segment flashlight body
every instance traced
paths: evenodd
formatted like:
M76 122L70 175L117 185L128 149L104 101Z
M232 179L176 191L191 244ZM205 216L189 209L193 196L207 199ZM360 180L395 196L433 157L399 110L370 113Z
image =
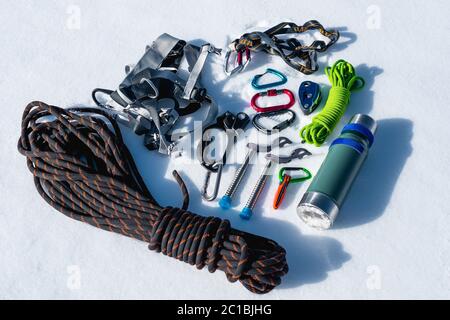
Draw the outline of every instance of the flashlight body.
M367 115L358 114L352 117L351 121L344 128L340 136L334 140L330 147L327 155L319 170L302 199L297 209L297 213L304 222L313 227L320 229L327 229L331 227L339 212L351 187L368 155L368 152L373 142L376 125L375 121Z
M310 185L307 192L319 192L327 195L332 198L332 199L338 207L341 207L358 173L368 154L368 149L364 147L364 151L360 153L354 149L344 144L336 144L331 147L325 160L321 166L315 178ZM363 140L354 134L350 133L342 134L340 138L348 139ZM367 143L364 141L359 141L363 144Z

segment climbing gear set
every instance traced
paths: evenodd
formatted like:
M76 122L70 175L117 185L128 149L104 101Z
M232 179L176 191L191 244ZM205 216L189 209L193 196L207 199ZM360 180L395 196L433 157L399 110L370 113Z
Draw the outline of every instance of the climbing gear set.
M251 83L253 88L257 90L263 90L278 86L285 84L288 80L286 76L277 70L271 68L267 68L265 72L262 74L255 75ZM259 84L260 79L267 74L272 74L278 77L281 80L273 82L264 84Z
M201 109L207 108L207 113L203 122L206 126L217 118L218 109L213 99L200 84L200 75L207 57L211 53L220 54L220 50L215 48L211 44L206 44L200 47L189 44L168 34L163 34L146 48L146 52L134 67L126 67L127 76L115 91L104 89L94 89L92 96L98 106L114 111L138 135L144 135L144 145L151 150L156 150L164 154L170 154L182 137L188 136L193 130L182 130L177 127L179 120L187 116L191 116ZM189 75L187 80L181 77L179 70L181 63L187 60ZM100 103L98 99L98 92L109 95L109 101L105 104ZM171 134L175 131L177 132L176 136Z
M299 97L301 109L304 114L308 115L315 111L316 108L320 105L322 97L320 85L314 82L310 81L305 81L300 84L299 90Z
M255 111L260 112L270 112L282 110L291 108L295 103L295 97L293 92L287 89L281 89L279 90L271 89L269 90L264 92L260 92L254 95L251 100L251 106ZM266 107L260 107L257 103L258 99L262 97L274 97L282 94L287 95L289 99L288 103L285 104Z
M257 181L252 191L250 196L240 214L240 217L245 220L249 220L253 215L253 211L260 196L268 180L271 175L272 167L273 163L282 164L288 163L295 159L299 160L306 156L312 155L309 151L303 148L298 148L293 150L289 156L276 156L270 153L265 156L267 160L266 164Z
M296 118L296 114L292 110L284 109L285 110L271 111L272 112L259 113L254 116L252 120L252 125L259 131L267 135L271 135L275 132L280 132L287 128L293 124ZM285 115L289 116L288 117L269 128L264 125L260 120L269 119L274 120L284 116Z
M317 52L324 52L335 43L339 40L339 32L336 30L326 30L317 20L311 20L300 26L290 22L283 22L263 32L258 31L247 33L243 35L229 44L224 63L224 70L229 75L233 75L245 69L251 59L251 52L264 52L281 57L290 67L307 75L311 74L318 70L317 57ZM318 40L308 45L303 45L298 39L294 38L284 39L285 35L297 35L314 30L318 30L321 34L329 39L328 43ZM243 59L244 54L246 58L244 63Z
M248 143L247 145L248 151L245 157L244 161L237 170L234 177L227 190L225 194L219 202L219 206L223 209L228 210L231 206L232 200L240 184L248 169L248 167L253 158L259 153L262 152L270 153L273 149L278 148L282 148L288 145L293 143L291 140L285 137L280 137L273 141L271 145L265 146L260 145L253 143Z
M230 282L240 281L251 292L262 294L269 292L281 283L281 279L288 271L285 249L272 240L231 228L230 222L217 217L205 217L188 211L189 195L185 184L176 170L172 173L182 192L183 202L180 208L160 205L147 188L123 139L119 124L124 125L142 137L146 148L167 155L173 154L182 139L191 135L195 128L186 128L185 122L198 114L204 115L201 141L197 147L197 156L202 166L207 170L201 194L206 201L216 200L224 166L237 138L250 122L249 116L242 112L235 114L228 111L218 117L218 107L201 83L201 73L209 55L213 53L219 55L222 51L209 44L197 46L164 33L150 45L136 65L125 67L126 76L115 90L96 88L91 95L98 107L75 107L64 109L37 101L31 102L24 110L18 149L26 158L38 192L48 204L69 217L102 229L147 242L150 249L203 269L206 265L210 272L222 270ZM298 215L306 224L323 229L331 227L348 192L364 161L373 142L376 128L375 120L366 115L355 115L336 140L331 145L327 156L297 208ZM224 71L230 75L242 72L251 60L251 52L262 52L279 56L291 67L307 75L318 71L317 54L325 51L339 39L338 30L326 30L318 21L312 20L301 26L285 21L263 32L250 32L230 43L225 58ZM324 70L332 85L325 107L299 132L303 140L316 146L323 144L345 112L351 93L364 87L364 80L358 76L350 63L340 60ZM253 127L267 135L284 130L294 123L297 114L290 109L296 102L292 91L285 89L268 89L287 83L286 75L269 67L263 74L256 75L251 82L254 89L263 90L252 97L251 106L257 113L252 121ZM297 148L285 157L272 153L275 148L284 148L294 142L281 136L266 147L249 142L246 156L219 204L224 209L229 209L251 161L260 153L265 153L266 163L240 215L244 220L250 218L275 164L286 164L312 154L305 148ZM289 185L310 179L312 175L306 168L288 167L279 171L280 183L273 204L278 209ZM320 85L308 80L298 88L302 113L308 115L315 111L321 100ZM305 45L293 36L316 30L329 39ZM289 103L264 107L258 105L258 98L288 95ZM226 149L219 157L213 134L214 129L226 135ZM263 84L259 81L268 74L275 75L280 81ZM264 125L263 120L283 119L270 128ZM212 174L217 176L212 192L208 190ZM295 170L303 175L294 177ZM149 180L149 186L159 182Z
M324 70L332 85L326 104L319 114L313 118L312 123L302 128L299 134L305 142L318 146L322 145L331 133L343 115L350 101L350 97L352 92L360 90L364 87L365 82L363 78L357 76L353 65L343 60L338 60L332 67L328 67Z
M203 198L207 201L212 201L216 199L218 193L223 167L226 163L227 156L231 151L231 149L235 144L237 136L246 128L250 121L249 115L241 112L236 115L228 111L217 118L216 122L208 126L204 127L202 137L197 150L198 157L202 165L207 171L201 193ZM226 134L227 140L226 147L221 160L208 159L208 153L213 150L208 150L210 145L216 141L210 135L213 129L219 130ZM212 193L208 194L208 188L212 172L217 174L215 185ZM213 149L217 152L217 147ZM219 146L215 143L215 147Z
M312 175L306 168L298 167L284 167L280 169L278 176L280 183L275 195L273 203L273 208L278 209L285 197L287 189L290 184L296 184L311 179ZM297 171L302 173L302 176L292 177L291 173Z

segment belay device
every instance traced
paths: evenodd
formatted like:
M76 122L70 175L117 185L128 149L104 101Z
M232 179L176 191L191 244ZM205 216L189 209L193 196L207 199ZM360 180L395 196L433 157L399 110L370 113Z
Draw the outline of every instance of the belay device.
M127 74L125 78L115 91L103 89L95 89L92 94L97 105L113 110L126 119L126 123L139 135L144 135L144 143L149 150L156 150L164 154L170 154L180 139L194 130L177 131L177 138L173 138L178 120L184 116L191 115L203 108L209 108L202 125L208 125L215 120L218 112L217 107L212 98L207 93L206 89L200 86L199 81L200 74L209 53L220 54L220 50L215 48L211 44L206 44L200 47L189 44L168 34L163 34L154 41L152 45L147 47L145 53L135 66L126 68ZM189 74L188 79L183 79L179 74L179 69L184 57L187 61ZM97 93L107 93L111 99L104 106L97 98Z

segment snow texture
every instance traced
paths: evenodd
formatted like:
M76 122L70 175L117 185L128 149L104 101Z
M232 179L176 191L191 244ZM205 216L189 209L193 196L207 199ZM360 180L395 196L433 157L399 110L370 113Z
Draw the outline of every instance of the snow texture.
M448 146L450 110L448 103L450 98L446 84L450 67L449 22L450 6L448 1L212 1L117 1L47 1L10 1L3 3L0 12L0 31L2 42L0 49L0 89L2 100L2 115L0 119L0 298L127 299L257 299L432 298L450 298L450 203L448 199L450 150ZM327 27L339 28L342 36L338 44L320 58L321 71L311 76L305 76L290 69L279 59L258 55L245 73L227 79L222 72L222 58L209 59L203 78L207 88L218 101L222 110L253 112L247 104L254 91L249 84L252 76L270 66L286 73L290 79L286 87L296 91L301 81L308 79L329 86L322 67L341 58L351 61L368 83L364 91L353 94L347 114L335 134L354 113L368 113L378 120L379 128L373 149L333 229L323 232L311 230L298 219L294 210L308 184L290 188L281 211L272 211L272 197L278 181L272 178L251 222L243 221L237 216L260 170L253 169L239 197L240 206L229 212L221 211L216 204L201 201L199 190L203 181L204 171L196 161L172 160L147 152L133 134L127 134L126 140L151 191L162 204L175 205L182 203L180 192L169 172L177 168L186 180L191 196L191 211L206 215L215 215L231 220L233 227L275 239L287 249L290 271L278 288L263 296L254 295L237 283L230 285L221 271L212 274L148 250L145 243L96 229L63 216L44 202L37 193L24 159L16 150L22 112L28 101L39 100L58 106L93 105L89 94L94 87L115 88L123 78L125 65L137 61L147 44L164 32L195 43L209 42L221 47L247 30L269 26L288 19L300 24L315 18ZM309 146L314 156L300 163L316 173L326 153L327 146L316 148ZM310 117L300 116L300 121L286 133L298 141L298 130L310 121ZM229 165L225 171L220 193L224 192L237 166Z

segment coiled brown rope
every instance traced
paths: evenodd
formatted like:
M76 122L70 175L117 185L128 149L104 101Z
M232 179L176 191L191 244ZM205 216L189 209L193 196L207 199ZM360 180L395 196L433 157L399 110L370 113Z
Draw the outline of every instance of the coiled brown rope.
M281 278L288 270L284 249L274 241L230 228L229 220L222 220L216 217L204 217L187 211L189 200L187 190L180 176L174 170L174 176L181 188L184 199L182 208L161 207L147 189L121 136L120 130L115 120L103 110L94 108L76 108L64 109L39 102L32 102L25 109L22 120L22 131L18 146L19 152L27 157L28 168L33 174L36 187L41 196L52 206L67 216L103 229L141 240L149 243L149 248L193 265L200 269L207 265L209 271L222 270L231 282L239 281L249 290L256 293L266 293L281 283Z

